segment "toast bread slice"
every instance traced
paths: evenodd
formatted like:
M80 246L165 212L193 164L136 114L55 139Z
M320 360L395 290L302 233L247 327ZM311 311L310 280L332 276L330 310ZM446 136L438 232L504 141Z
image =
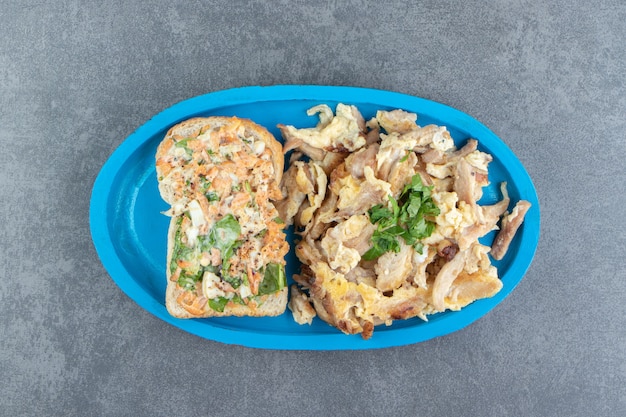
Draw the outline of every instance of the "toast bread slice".
M185 210L180 208L194 199L194 192L190 186L172 186L176 182L165 180L172 169L172 157L177 143L183 140L191 140L202 138L208 154L215 155L220 153L219 139L221 135L230 135L231 141L234 134L239 139L253 144L263 142L259 149L264 149L259 156L267 158L267 152L271 157L271 169L266 170L271 173L270 188L275 186L278 192L274 191L273 196L278 197L277 193L281 195L278 187L282 177L284 166L283 147L267 129L249 120L235 117L212 116L214 117L197 117L182 122L170 128L164 138L157 147L156 158L156 167L159 189L162 198L171 206L178 205L180 212L170 212L171 218L167 236L167 256L165 305L171 315L178 318L191 318L237 316L251 316L255 317L280 315L286 310L288 291L287 285L272 293L257 295L247 298L245 303L240 302L227 302L222 311L212 308L208 300L202 301L202 282L198 283L197 288L191 291L178 285L176 274L171 268L176 244L175 239L177 231L180 226L179 217L185 215ZM258 177L238 178L239 182L248 185ZM209 224L224 214L218 214L214 219L205 213L205 218ZM208 165L213 165L221 170L220 163L206 161ZM269 199L269 210L273 208L273 200ZM280 247L284 249L287 242L279 242ZM231 214L237 219L239 214L235 211ZM221 205L223 201L216 201L215 205ZM281 263L284 267L284 253ZM275 219L264 219L268 222Z

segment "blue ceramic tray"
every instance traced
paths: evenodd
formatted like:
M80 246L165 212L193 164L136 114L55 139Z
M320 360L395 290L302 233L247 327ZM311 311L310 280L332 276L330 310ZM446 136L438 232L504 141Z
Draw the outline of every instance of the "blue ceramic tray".
M516 156L496 135L470 116L444 105L427 100L394 92L350 87L288 85L290 86L246 87L216 92L185 100L159 113L129 136L109 158L96 179L92 192L90 210L90 225L94 245L104 266L116 284L139 305L161 319L190 333L223 343L270 349L300 349L321 350L372 349L417 343L461 329L488 313L512 291L523 277L533 258L539 238L539 204L532 181ZM318 118L306 116L306 109L323 102L334 108L338 102L356 105L367 120L378 110L401 108L418 114L418 125L433 124L446 125L458 145L471 137L479 140L479 149L494 155L494 161L489 165L491 186L485 189L481 203L488 204L501 199L498 184L506 180L513 203L521 198L530 201L532 205L505 258L496 264L503 283L503 289L492 298L477 301L458 312L445 312L430 316L428 323L417 319L397 321L390 327L377 327L371 339L363 341L360 335L345 335L317 318L311 326L295 324L288 309L282 316L271 318L218 318L183 320L171 317L164 306L166 241L168 218L160 213L168 208L158 194L154 157L157 146L171 126L190 117L218 115L248 118L268 128L278 140L282 139L276 125L280 123L303 127L315 126ZM299 263L292 251L287 258L287 274L289 278L298 271ZM493 233L482 239L484 244L491 244Z

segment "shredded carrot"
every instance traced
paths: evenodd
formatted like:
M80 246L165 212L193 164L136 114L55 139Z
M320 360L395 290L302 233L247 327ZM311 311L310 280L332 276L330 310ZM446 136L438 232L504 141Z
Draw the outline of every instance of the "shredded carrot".
M197 139L192 139L194 140L189 140L186 145L190 149L195 152L200 152L205 149L205 146L202 141Z
M159 145L158 150L158 152L156 156L159 160L160 159L171 151L169 150L174 146L174 142L172 138L170 137L166 139Z
M211 181L219 174L220 170L216 165L212 165L208 170L208 171L206 174L206 179L209 181Z
M193 267L194 263L189 261L185 261L185 260L180 259L176 261L176 262L179 268L185 269Z
M196 192L195 197L199 204L206 220L209 222L217 213L218 207L210 204L206 196L201 192Z
M259 286L261 279L260 275L257 271L253 271L250 265L248 265L247 268L248 280L250 288L252 294L257 295L258 293Z
M283 225L272 221L267 224L267 231L263 239L263 243L262 254L279 263L284 263L284 256L288 253L289 249L288 243L285 240L285 235L282 231Z
M232 182L231 178L229 176L220 174L213 179L211 188L212 188L221 195L224 196L229 194Z
M230 206L232 211L236 213L241 212L246 206L250 201L250 196L251 195L246 192L240 192L235 194Z
M156 167L160 170L161 174L165 177L171 172L173 168L172 165L162 158L159 158L156 162Z
M244 168L249 169L253 168L257 162L259 158L255 156L248 152L244 151L241 151L236 154L238 160Z
M175 282L178 281L179 278L182 271L182 268L179 266L178 266L173 274L171 275L170 280Z
M207 299L204 297L198 297L193 293L189 291L185 291L177 297L177 303L183 307L186 311L195 316L201 316L204 312L204 306L206 305Z
M231 173L236 173L237 169L237 165L234 161L230 160L225 160L220 166L220 170L224 172Z
M284 199L281 191L275 181L272 181L271 184L269 191L269 199L275 201Z

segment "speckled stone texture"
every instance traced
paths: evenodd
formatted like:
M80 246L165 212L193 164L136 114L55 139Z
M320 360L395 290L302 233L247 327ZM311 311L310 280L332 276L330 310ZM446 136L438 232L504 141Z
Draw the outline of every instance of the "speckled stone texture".
M625 256L626 52L626 4L622 1L365 1L355 2L279 1L107 1L2 2L0 9L0 183L0 416L180 416L187 415L234 416L399 416L404 415L473 416L626 416L626 279ZM187 334L147 313L120 291L103 268L92 245L88 221L89 199L94 179L110 154L127 136L156 113L180 100L229 87L282 84L353 85L398 91L442 102L474 116L500 136L521 159L536 184L542 208L541 239L535 260L519 287L491 313L462 331L423 343L381 350L349 352L270 351L223 345Z

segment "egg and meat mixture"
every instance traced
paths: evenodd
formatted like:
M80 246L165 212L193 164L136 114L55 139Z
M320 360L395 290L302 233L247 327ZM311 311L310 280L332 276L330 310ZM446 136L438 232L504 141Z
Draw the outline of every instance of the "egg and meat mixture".
M213 310L222 311L228 302L247 304L257 302L262 295L274 293L285 286L284 257L289 250L283 231L284 226L272 201L283 197L275 179L273 156L263 141L246 135L243 127L232 124L203 131L196 138L177 137L156 163L160 172L159 187L172 206L165 214L176 217L177 226L175 230L173 251L169 268L170 278L186 291L178 302L192 314L200 315L207 302Z
M296 246L296 254L303 265L290 291L289 306L297 323L310 323L316 315L345 333L370 338L375 326L415 316L427 321L427 315L448 310L458 310L477 299L494 296L503 286L488 255L493 250L501 259L530 205L524 201L518 203L510 215L506 211L510 203L505 183L501 184L502 200L492 205L479 205L483 187L488 185L488 165L493 157L477 149L478 141L470 139L458 150L447 129L437 125L417 126L417 115L400 110L378 111L375 117L366 122L355 106L339 104L335 112L325 104L309 109L308 114L320 116L318 126L302 129L280 125L285 151L293 151L288 169L280 184L286 198L276 206L288 225L294 224L300 239ZM500 231L493 248L480 244L479 238L497 228L501 219L506 228Z

